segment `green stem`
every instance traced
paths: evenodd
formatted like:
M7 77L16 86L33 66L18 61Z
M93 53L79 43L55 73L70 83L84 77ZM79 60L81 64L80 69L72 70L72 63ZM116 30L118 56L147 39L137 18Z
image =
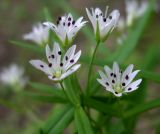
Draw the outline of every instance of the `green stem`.
M87 95L89 95L90 83L91 79L90 75L91 76L92 69L93 65L93 63L97 50L100 43L100 41L97 41L96 47L95 47L91 61L89 67L88 76L87 83L87 87L86 85L87 89L86 87Z
M69 99L68 95L66 94L65 89L62 83L62 82L63 81L59 82L62 89L66 98Z

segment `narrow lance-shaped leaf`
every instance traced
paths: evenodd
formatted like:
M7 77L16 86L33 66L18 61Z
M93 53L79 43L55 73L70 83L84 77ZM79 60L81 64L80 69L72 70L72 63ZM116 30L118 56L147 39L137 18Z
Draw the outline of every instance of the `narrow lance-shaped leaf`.
M53 114L49 116L49 118L47 122L45 124L43 128L42 126L42 134L48 134L52 132L52 134L54 129L56 133L60 132L58 133L61 134L63 132L64 128L68 126L73 117L73 107L72 109L71 105L68 104L63 107L60 107L56 108L56 106L53 110ZM56 134L55 132L54 134Z
M76 126L78 130L78 134L94 134L93 130L91 126L91 124L86 114L82 108L81 107L77 107L75 111L75 120Z
M143 104L137 105L137 106L133 108L128 111L124 112L124 116L123 114L124 118L128 118L132 116L134 116L138 114L140 114L146 111L151 110L151 109L160 107L160 99L155 99L157 100L154 100L147 102Z
M10 43L13 43L11 44L19 46L25 49L28 49L37 53L41 53L39 54L43 53L43 48L36 45L32 45L28 43L25 43L21 41L10 41Z

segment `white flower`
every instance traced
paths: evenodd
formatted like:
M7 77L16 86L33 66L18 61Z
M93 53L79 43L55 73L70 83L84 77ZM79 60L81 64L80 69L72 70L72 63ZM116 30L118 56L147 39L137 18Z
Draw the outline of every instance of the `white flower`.
M70 14L58 17L57 24L57 26L54 24L50 22L44 22L43 24L48 27L52 29L57 35L64 45L67 45L71 44L75 36L80 29L85 25L86 21L82 21L83 19L83 17L81 17L77 20L75 21L72 16L72 14L68 13Z
M107 90L111 92L116 96L118 97L122 96L123 93L126 93L131 92L137 89L142 80L143 79L139 79L133 82L132 82L135 77L140 70L135 70L137 71L132 72L134 66L132 64L128 66L124 72L122 73L119 68L118 64L115 62L114 61L113 68L114 69L111 69L107 66L104 67L105 73L104 73L101 71L99 71L99 73L101 77L101 79L97 79L99 83L105 87L106 89Z
M143 1L139 4L137 0L126 0L126 6L127 20L126 19L127 26L131 26L134 20L138 18L144 14L147 9L148 5L148 2L147 1Z
M28 78L24 76L24 68L21 67L15 64L11 64L8 68L4 68L2 71L0 75L0 80L3 84L19 88L17 89L15 90L19 90L19 89L24 87L26 85Z
M49 29L45 27L40 23L36 24L38 25L33 26L32 30L33 31L29 33L24 35L23 38L23 39L28 40L30 40L40 45L46 44L49 38Z
M96 9L91 8L91 14L90 12L86 7L86 10L87 14L92 24L94 30L95 36L96 34L96 39L99 40L105 41L107 37L113 30L117 24L120 14L118 10L114 10L110 13L108 17L107 18L107 13L108 7L106 7L106 10L104 15L101 10L98 8L94 8Z
M61 51L58 43L54 43L52 52L47 44L46 47L46 53L47 59L49 63L47 64L44 62L40 60L31 60L30 63L36 68L42 71L47 74L49 79L56 81L59 81L63 79L68 76L74 72L78 69L79 69L80 65L81 64L75 64L78 60L79 59L81 54L81 50L79 51L75 54L76 46L77 45L74 45L68 49L66 53L64 55L62 60L62 53Z

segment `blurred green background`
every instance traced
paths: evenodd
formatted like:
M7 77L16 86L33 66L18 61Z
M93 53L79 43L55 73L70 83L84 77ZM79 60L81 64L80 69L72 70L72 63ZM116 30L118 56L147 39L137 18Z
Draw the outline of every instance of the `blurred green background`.
M23 41L22 36L26 33L30 32L32 28L33 24L46 21L46 12L50 13L54 22L56 22L56 18L61 15L65 15L65 12L70 12L76 15L84 16L84 19L89 21L85 11L85 7L100 7L104 10L107 4L110 12L115 8L120 10L121 16L125 16L125 7L124 0L119 1L117 0L33 0L1 0L0 3L0 63L0 69L7 66L12 63L17 63L25 68L25 73L31 81L41 82L46 83L53 84L44 74L34 69L28 62L32 58L38 57L39 56L27 49L22 48L14 45L9 42L12 40L18 40ZM0 91L0 96L8 101L8 102L0 101L0 134L27 134L34 133L34 129L33 125L35 125L38 119L29 111L27 112L23 112L14 107L14 99L13 95L7 93L7 95ZM145 53L151 50L151 49L156 50L154 59L153 59L154 68L150 67L154 72L160 72L160 10L159 12L160 1L157 1L156 10L151 16L136 47L136 49L127 60L124 64L129 64L131 60L136 66L143 66L143 62L146 57L144 57ZM155 126L160 125L160 109L155 110L151 110L142 115L138 122L136 129L136 134L155 134ZM51 108L50 107L54 104L46 104L35 101L27 100L27 97L22 104L32 108L36 112L36 116L40 117L42 121L47 118ZM94 45L92 39L86 36L83 29L76 38L75 43L86 53L90 50L90 46ZM115 29L113 33L100 51L103 53L97 57L101 58L105 52L105 47L108 55L116 50L118 46L116 41L117 35L116 33L117 29ZM149 81L148 95L147 100L160 97L160 85L157 84L151 81ZM87 25L92 32L90 21ZM26 86L25 90L30 90L30 86ZM3 86L0 86L1 90L5 90ZM13 101L13 104L7 103L10 101ZM21 97L17 98L20 99Z

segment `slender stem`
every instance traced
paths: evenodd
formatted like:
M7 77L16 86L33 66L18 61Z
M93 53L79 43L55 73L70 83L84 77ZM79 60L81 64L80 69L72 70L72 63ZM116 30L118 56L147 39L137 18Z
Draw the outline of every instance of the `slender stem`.
M88 74L87 84L86 88L87 86L86 92L87 90L87 95L89 95L89 90L90 86L91 76L90 78L91 74L93 65L93 63L96 53L97 49L100 43L100 41L97 41L97 43L92 56L91 62L90 62Z
M66 98L69 99L67 93L66 95L65 89L62 83L62 82L61 80L60 85L63 91Z

